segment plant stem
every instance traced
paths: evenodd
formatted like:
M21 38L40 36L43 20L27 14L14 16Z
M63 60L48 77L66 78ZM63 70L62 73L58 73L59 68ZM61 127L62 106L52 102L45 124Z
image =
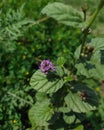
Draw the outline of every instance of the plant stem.
M88 22L88 23L83 32L82 43L80 54L81 57L81 54L83 51L84 46L88 35L89 29L91 27L97 16L100 11L104 6L104 0L100 0L100 2L97 8L93 14Z
M29 25L28 28L29 28L37 24L39 24L47 20L48 18L49 20L49 17L45 17L43 18L38 20Z
M100 2L97 8L91 17L86 28L86 29L90 29L88 28L92 25L96 18L101 9L103 8L104 4L104 0L100 0Z
M96 9L94 13L90 19L88 24L86 28L87 31L91 26L95 20L100 10L98 9Z

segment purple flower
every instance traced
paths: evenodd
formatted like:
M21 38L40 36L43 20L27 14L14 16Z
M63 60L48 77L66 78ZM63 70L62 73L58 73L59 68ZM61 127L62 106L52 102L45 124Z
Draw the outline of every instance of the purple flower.
M39 68L42 72L46 74L51 70L55 71L57 69L55 67L50 60L43 60L40 65Z

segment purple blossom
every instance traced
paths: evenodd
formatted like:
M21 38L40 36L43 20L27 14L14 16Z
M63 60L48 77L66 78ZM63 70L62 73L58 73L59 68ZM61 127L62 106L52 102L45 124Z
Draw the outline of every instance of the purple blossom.
M39 68L42 72L46 74L51 70L55 71L57 69L55 67L50 60L43 60L40 65Z

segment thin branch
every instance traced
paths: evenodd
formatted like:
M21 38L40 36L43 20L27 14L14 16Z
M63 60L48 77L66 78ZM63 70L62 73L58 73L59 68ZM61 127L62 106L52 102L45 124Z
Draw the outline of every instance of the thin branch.
M80 53L80 57L81 59L81 54L83 51L84 46L88 35L89 29L92 25L100 11L104 6L104 0L101 0L97 8L93 14L90 18L87 25L84 29L83 31L82 44Z
M35 25L43 22L47 20L49 17L45 17L43 18L38 20L29 25L28 28L29 28Z

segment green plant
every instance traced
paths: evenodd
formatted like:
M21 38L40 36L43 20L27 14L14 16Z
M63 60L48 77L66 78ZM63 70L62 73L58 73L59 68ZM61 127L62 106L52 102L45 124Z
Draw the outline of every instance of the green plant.
M83 11L75 11L75 9L70 8L77 13L77 17L75 17L75 13L71 14L72 17L68 17L67 13L64 15L71 21L66 23L66 20L58 21L46 16L39 13L45 5L46 6L48 3L53 4L50 2L55 2L56 0L42 0L35 1L31 0L1 0L0 3L0 63L0 130L25 130L31 126L29 120L32 116L33 125L39 122L44 125L45 129L61 129L62 126L64 130L68 128L77 129L93 129L100 130L104 128L103 119L103 101L102 96L98 96L101 100L94 105L100 104L99 105L96 110L84 113L72 112L72 111L68 113L69 109L67 111L64 98L69 92L67 88L75 95L73 96L80 96L84 103L86 99L85 91L92 92L93 89L98 91L100 89L96 86L100 86L99 81L103 79L103 65L101 66L97 65L101 61L103 64L103 51L101 51L101 56L98 49L103 50L103 39L99 38L94 39L94 35L92 33L88 34L86 40L86 44L84 47L83 52L80 57L80 50L83 37L82 28L86 26L85 20L87 20L96 8L96 0L84 1L80 0L80 2L75 0L67 2L67 3L76 5L77 9L85 8L86 2L90 7L87 12L83 15ZM56 84L57 81L57 88L49 89L48 93L40 92L36 91L36 86L32 87L29 84L31 75L36 71L39 67L40 62L45 59L51 59L57 69L53 72L49 72L48 76L49 84L47 83L46 87L43 85L46 91L48 86L50 86L50 79L54 80ZM101 20L103 23L103 9L99 16L95 22L94 26L91 27L94 31L97 24L100 30L97 34L103 32L103 29L101 25ZM92 67L91 65L96 63L96 70L89 69L88 66ZM43 75L44 73L39 72L41 76L47 78L47 75ZM72 22L73 18L72 18L74 14L75 28ZM31 107L30 113L31 117L28 117L28 111ZM39 115L43 115L38 118L34 118L34 116L38 116ZM37 126L37 128L30 128L33 129L43 129ZM87 90L82 91L84 85ZM89 47L90 49L89 56L87 56ZM65 2L68 0L57 0L59 1ZM77 84L79 86L75 89L73 89L73 85L76 88ZM91 57L91 64L89 63L90 55ZM50 94L54 89L55 93ZM69 101L67 97L66 99L67 103ZM79 111L74 108L73 111ZM42 82L37 81L40 85ZM48 116L44 119L43 119L45 115ZM47 79L43 79L46 83ZM46 114L46 110L50 112ZM87 45L89 42L91 46ZM91 52L93 52L93 55L91 56ZM95 5L92 8L92 4ZM77 19L80 23L77 23ZM67 26L63 25L67 23ZM94 98L94 94L91 100ZM84 108L83 111L87 111ZM38 113L34 113L35 110ZM51 119L51 120L47 121L45 120ZM64 80L64 85L62 85ZM99 48L99 44L101 45ZM44 101L41 99L45 99ZM39 110L36 108L40 108Z
M3 5L1 9L1 16L0 14L1 23L0 30L1 28L0 50L0 105L0 129L3 130L24 130L30 126L30 124L28 120L27 113L28 110L35 101L35 92L29 85L30 76L31 76L36 69L37 69L41 59L46 59L47 56L48 58L55 60L57 55L57 57L62 55L66 57L67 60L73 57L73 56L72 52L70 58L68 55L71 51L69 50L74 50L75 46L78 42L77 37L73 40L69 35L78 37L79 33L79 31L71 32L71 30L69 31L65 34L64 33L67 29L68 28L61 25L57 26L56 21L51 21L51 27L50 25L50 21L45 21L45 18L40 15L39 16L39 11L47 4L48 0L44 1L44 2L40 0L36 2L31 0L31 1L20 1L8 0L6 1L2 1ZM72 44L73 43L73 44L72 48L68 49L67 46L71 44ZM13 33L6 32L6 28L8 28ZM67 45L64 45L63 42L67 42ZM31 19L40 19L36 21L35 21ZM20 24L24 22L21 21L25 21L26 22L22 24ZM58 46L60 42L61 46ZM74 41L75 41L77 42L75 44ZM25 6L23 3L25 2ZM18 30L18 32L15 31ZM8 37L5 36L8 35ZM10 17L7 16L9 15ZM51 56L50 54L51 51Z
M89 128L85 126L86 122L86 114L90 112L91 111L95 111L98 107L98 99L96 94L89 84L88 85L88 80L93 80L91 81L99 83L98 82L103 80L104 78L104 73L102 72L104 65L104 60L103 56L104 48L104 39L102 38L92 38L89 36L90 30L90 28L95 20L100 10L103 8L104 4L104 0L101 0L97 8L90 18L87 21L84 17L83 13L77 10L70 6L57 2L48 4L44 9L43 7L42 13L47 15L49 17L53 18L59 22L60 23L64 24L73 28L78 28L82 29L80 38L79 43L80 41L80 46L76 49L74 57L70 63L69 61L69 68L65 67L66 61L65 63L65 58L61 57L57 60L56 64L56 68L54 71L49 60L43 61L42 62L42 69L40 66L40 69L35 72L31 78L30 83L31 87L35 90L36 90L36 101L35 103L29 111L29 119L32 127L27 129L30 130L46 130L50 129L59 130L66 130L70 129L79 130L85 130ZM91 129L94 129L94 126L90 126Z

